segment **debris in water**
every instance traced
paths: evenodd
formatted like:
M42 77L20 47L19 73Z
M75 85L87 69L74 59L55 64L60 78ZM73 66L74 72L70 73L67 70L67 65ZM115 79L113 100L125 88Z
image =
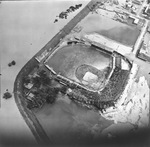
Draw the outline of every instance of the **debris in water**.
M83 4L78 4L74 6L70 6L66 11L62 12L57 16L55 17L58 17L60 19L67 19L69 13L73 12L83 6L81 5ZM55 18L54 23L58 22L58 19L56 19Z
M58 19L56 19L55 18L54 23L58 22Z
M9 91L8 93L8 89L6 89L6 91L3 96L4 99L8 99L12 97L12 95Z
M12 65L16 65L16 62L13 60L12 62L8 63L8 66L11 67Z

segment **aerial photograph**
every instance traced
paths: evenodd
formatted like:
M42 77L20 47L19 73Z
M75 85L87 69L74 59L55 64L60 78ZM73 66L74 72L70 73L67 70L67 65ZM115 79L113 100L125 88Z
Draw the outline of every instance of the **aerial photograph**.
M0 45L1 43L0 55L0 147L48 147L125 147L150 147L150 40L150 0L48 0L22 0L20 1L0 1Z

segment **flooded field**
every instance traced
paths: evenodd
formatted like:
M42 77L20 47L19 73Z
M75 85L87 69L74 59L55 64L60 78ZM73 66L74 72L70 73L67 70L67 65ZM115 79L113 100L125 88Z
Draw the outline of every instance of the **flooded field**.
M135 27L127 26L127 25L110 19L97 14L89 14L82 22L81 20L80 26L82 26L82 32L89 33L87 34L95 32L105 36L111 39L128 46L133 46L135 43L140 32L140 30Z
M82 45L73 45L75 46L70 46L64 47L55 52L52 57L48 60L47 64L54 69L54 71L61 74L62 75L71 79L77 80L75 76L75 72L78 67L84 64L90 65L100 70L105 68L108 67L112 59L112 58L110 55L103 52L98 51L93 47Z
M82 107L71 101L69 100L68 96L58 95L58 99L54 105L47 104L39 111L35 113L40 123L46 132L50 139L54 141L55 143L59 142L60 143L78 143L84 141L90 142L95 140L99 138L101 133L103 129L111 125L113 123L110 121L106 120L99 115L98 112L95 112L86 108Z

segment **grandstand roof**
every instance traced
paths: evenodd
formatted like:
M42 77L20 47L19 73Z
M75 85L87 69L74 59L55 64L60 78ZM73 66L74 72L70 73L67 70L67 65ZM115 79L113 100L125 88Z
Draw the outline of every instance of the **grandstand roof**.
M84 35L84 39L85 38L91 41L101 44L107 48L111 48L113 50L118 52L123 55L131 52L132 51L132 47L131 47L124 45L112 40L105 37L99 34L95 33L91 34L88 34Z

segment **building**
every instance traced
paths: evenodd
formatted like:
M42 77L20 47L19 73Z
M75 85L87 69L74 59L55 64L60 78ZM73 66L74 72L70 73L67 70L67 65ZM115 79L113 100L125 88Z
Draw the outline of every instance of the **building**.
M139 19L135 17L130 15L129 18L130 19L134 20L132 21L134 22L132 23L137 25L139 23Z
M149 17L150 15L150 5L148 5L145 10L146 13Z
M33 101L34 95L33 93L29 93L29 95L27 97L28 100Z
M102 46L100 47L105 49L103 50L108 50L106 51L111 52L115 51L123 55L130 53L131 53L133 48L129 46L124 45L120 43L110 39L106 37L96 33L95 33L88 35L84 35L84 38L91 41L93 45L94 44L98 44Z
M27 83L29 84L24 84L25 87L30 90L33 86L33 84L31 83Z
M138 0L133 0L132 3L139 5L143 4L142 3L142 1Z
M148 17L150 17L150 4L146 6L143 11L143 14L147 16Z

